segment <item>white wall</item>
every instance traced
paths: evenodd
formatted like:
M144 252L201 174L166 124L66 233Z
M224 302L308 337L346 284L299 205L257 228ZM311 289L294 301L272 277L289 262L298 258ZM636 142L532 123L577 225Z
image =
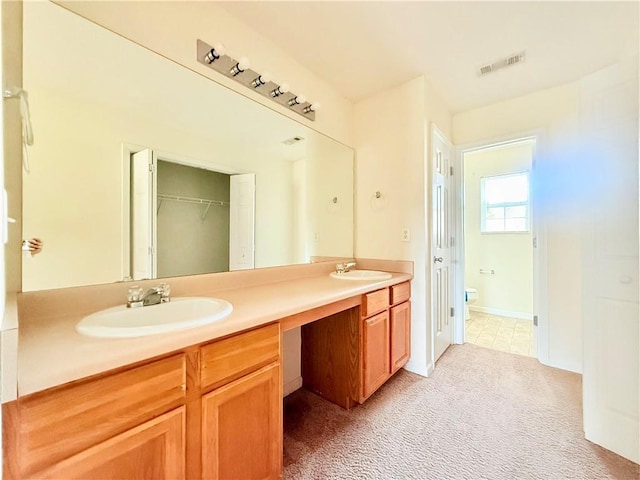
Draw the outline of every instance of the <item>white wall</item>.
M427 153L430 149L430 126L434 118L438 127L446 135L450 135L450 115L424 76L377 94L355 104L356 146L356 219L356 257L414 261L414 279L412 283L412 355L406 369L425 375L432 366L431 332L429 294L430 285L427 270L431 265L426 260L429 250L430 215L426 207L430 192L425 187L429 174ZM379 208L371 203L376 190L381 192L386 206ZM411 242L401 242L401 231L404 227L410 229Z
M546 312L533 312L547 317L548 352L539 351L540 360L549 365L581 373L582 365L581 281L580 213L588 208L591 201L581 195L579 143L579 90L576 82L453 115L453 140L456 145L461 145L502 138L536 130L542 131L536 147L536 184L533 196L539 199L536 216L542 221L540 242L546 240L546 244L538 246L547 250L547 288L548 294ZM546 334L541 328L540 334Z
M488 176L530 171L533 152L532 141L470 152L464 154L464 186L465 286L478 289L479 299L468 308L491 313L520 318L532 318L533 310L533 266L532 235L531 231L514 233L481 233L481 178ZM494 271L494 274L479 273L481 269L487 271Z

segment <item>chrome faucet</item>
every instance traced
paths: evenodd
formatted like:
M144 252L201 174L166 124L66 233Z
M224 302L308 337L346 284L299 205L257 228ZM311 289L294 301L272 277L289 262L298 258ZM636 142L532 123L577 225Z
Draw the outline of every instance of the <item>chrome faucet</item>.
M345 273L351 271L349 270L356 267L356 262L340 262L336 264L336 273L341 274Z
M142 288L138 286L134 286L129 289L127 297L127 308L134 308L165 303L170 301L170 288L168 284L164 283L160 283L159 285L151 288L144 292Z

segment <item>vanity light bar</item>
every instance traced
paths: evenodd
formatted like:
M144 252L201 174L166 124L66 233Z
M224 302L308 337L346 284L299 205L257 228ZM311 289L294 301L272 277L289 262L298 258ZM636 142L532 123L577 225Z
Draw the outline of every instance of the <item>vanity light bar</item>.
M277 84L271 80L268 74L261 74L249 68L248 63L245 58L237 60L225 54L221 45L211 46L198 38L197 43L197 58L198 62L218 72L259 93L277 103L299 114L305 118L314 121L319 104L312 104L306 101L304 96L289 92L287 83Z

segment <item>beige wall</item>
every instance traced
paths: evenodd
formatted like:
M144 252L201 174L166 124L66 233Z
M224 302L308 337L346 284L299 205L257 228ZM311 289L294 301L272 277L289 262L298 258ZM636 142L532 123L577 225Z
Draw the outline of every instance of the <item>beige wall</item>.
M113 31L204 75L248 97L348 145L353 145L353 108L351 103L340 95L329 85L285 53L280 48L212 2L148 2L111 0L100 2L75 2L59 1L58 3ZM196 38L211 44L222 42L227 48L227 54L235 58L246 56L252 61L252 69L261 72L268 71L277 79L288 82L292 91L304 95L311 101L322 103L322 109L317 113L315 122L311 122L228 78L197 62L195 54Z
M304 243L309 246L305 261L309 261L310 256L336 256L349 257L353 255L353 250L344 247L352 244L354 236L354 218L352 214L354 206L354 169L346 157L350 152L346 152L342 146L323 137L308 138L308 147L304 170L306 181L306 213L304 217ZM337 203L332 203L335 197Z
M532 319L533 311L533 271L532 232L481 234L481 177L519 172L530 171L533 152L533 144L528 142L466 153L464 157L464 225L465 247L465 286L478 289L479 299L469 308L491 313ZM492 275L479 273L481 269L496 272Z
M536 147L534 197L537 218L541 221L538 247L540 252L546 252L546 287L548 294L547 303L537 315L546 316L547 330L540 328L540 334L546 336L549 351L539 351L541 361L552 366L578 372L582 369L581 279L580 214L584 209L588 209L590 200L582 197L580 193L580 181L575 180L580 171L579 142L579 88L576 82L453 115L453 139L456 146L513 136L526 132L539 131L540 137Z
M450 135L450 114L423 76L402 85L379 93L356 104L355 109L357 173L356 190L356 257L414 261L414 279L412 283L412 356L407 368L425 375L432 366L430 311L428 291L430 287L427 269L430 265L426 260L429 250L428 235L430 214L425 203L430 194L424 187L429 174L427 153L430 149L430 126L434 119L444 135ZM409 228L411 236L411 242L400 241L402 228ZM373 201L375 191L380 191L383 197L382 208Z
M20 111L18 99L3 100L3 125L4 187L7 191L8 205L8 215L17 221L8 227L8 241L5 247L6 288L7 292L19 292L21 288L21 270L22 256L21 252L22 232L22 153ZM3 69L2 88L22 87L22 4L18 2L1 2L2 16L2 65Z

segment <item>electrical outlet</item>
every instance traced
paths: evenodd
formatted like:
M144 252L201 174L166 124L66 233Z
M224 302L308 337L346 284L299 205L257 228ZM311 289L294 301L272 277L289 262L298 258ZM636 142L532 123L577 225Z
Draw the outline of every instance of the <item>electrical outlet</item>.
M314 232L314 242L318 242L319 240L319 232Z
M410 231L408 228L403 228L401 232L401 240L404 242L408 242L411 240L411 236Z

